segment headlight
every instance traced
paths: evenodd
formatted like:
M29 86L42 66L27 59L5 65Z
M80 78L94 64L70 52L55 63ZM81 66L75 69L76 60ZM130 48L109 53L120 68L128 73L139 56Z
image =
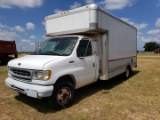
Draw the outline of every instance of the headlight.
M51 76L51 71L49 70L45 70L47 71L34 71L33 75L33 79L38 80L49 80Z

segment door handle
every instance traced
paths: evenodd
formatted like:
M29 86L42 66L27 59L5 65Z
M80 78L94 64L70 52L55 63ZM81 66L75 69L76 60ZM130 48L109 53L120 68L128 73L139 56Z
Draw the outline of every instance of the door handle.
M69 61L69 63L74 63L76 61Z

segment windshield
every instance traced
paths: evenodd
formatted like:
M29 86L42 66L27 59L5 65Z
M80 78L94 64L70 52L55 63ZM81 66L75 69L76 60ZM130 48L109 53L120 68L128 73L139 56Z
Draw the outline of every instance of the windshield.
M67 56L71 54L73 50L78 39L78 37L65 37L61 38L53 38L48 40L42 44L40 48L38 48L34 53L33 51L32 55L54 55L63 56Z

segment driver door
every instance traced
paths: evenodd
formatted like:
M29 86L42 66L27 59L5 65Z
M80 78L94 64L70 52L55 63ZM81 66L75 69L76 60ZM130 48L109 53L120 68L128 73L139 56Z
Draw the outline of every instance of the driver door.
M79 66L78 83L79 85L78 86L80 87L91 83L95 81L96 79L96 69L97 65L96 58L97 57L95 53L94 55L93 52L94 45L91 40L85 38L85 39L80 40L79 45L77 49L77 59L79 60L77 60L79 64L78 66Z

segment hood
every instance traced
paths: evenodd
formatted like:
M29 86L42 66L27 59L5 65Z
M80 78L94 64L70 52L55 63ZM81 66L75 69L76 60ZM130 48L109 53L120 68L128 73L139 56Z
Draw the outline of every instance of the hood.
M64 56L55 56L39 55L28 55L17 59L11 60L8 64L8 66L13 67L19 68L32 69L37 69L42 70L45 64L49 62L58 60L59 59L64 58Z

